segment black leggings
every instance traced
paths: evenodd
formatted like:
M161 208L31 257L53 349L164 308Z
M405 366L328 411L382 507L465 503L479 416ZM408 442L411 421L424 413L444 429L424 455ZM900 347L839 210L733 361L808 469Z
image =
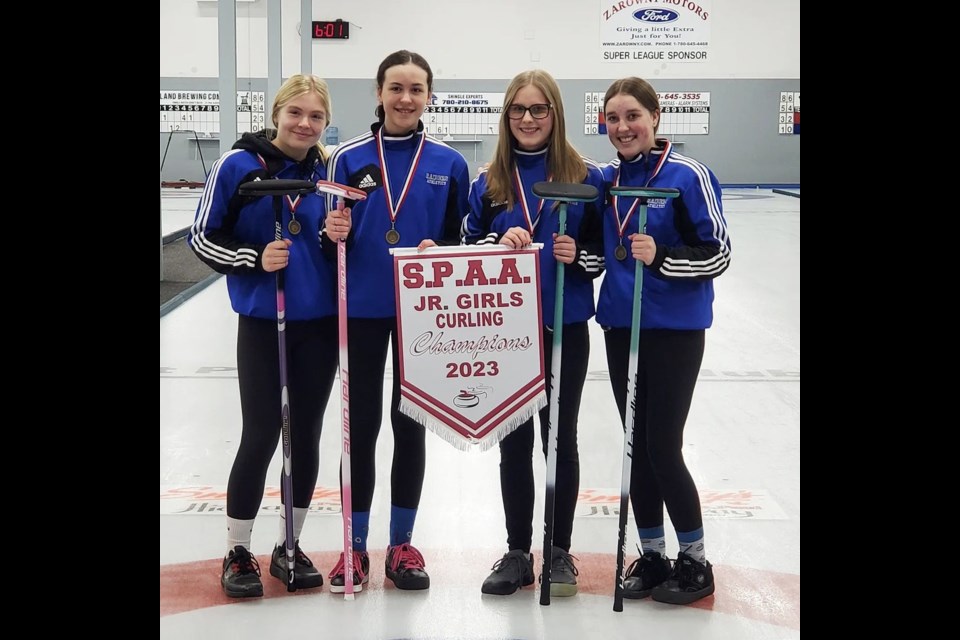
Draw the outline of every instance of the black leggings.
M676 531L689 532L702 527L702 515L697 489L682 457L683 433L704 352L705 330L687 331L651 329L639 332L638 373L630 494L638 528L650 528L664 525L663 508L665 504ZM630 328L615 328L604 331L610 380L621 418L625 422L630 334Z
M391 476L391 505L411 509L418 509L424 480L426 449L424 427L399 411L400 391L400 372L395 318L378 319L350 318L348 322L349 349L352 506L356 512L370 512L376 480L376 445L382 418L384 372L388 345L393 347L393 375L390 414L394 439L394 447Z
M563 325L557 457L553 544L565 550L570 549L574 517L579 490L579 461L577 437L578 417L589 358L589 339L587 322ZM508 548L529 552L532 544L534 499L535 487L532 456L534 444L533 418L501 441L500 483L508 538ZM549 404L538 413L543 453L547 454L549 418ZM552 345L548 342L544 348L545 372L548 378L547 392L550 398L549 379L552 361ZM552 334L544 328L545 340L549 340Z
M227 492L227 513L229 517L244 520L254 519L261 505L268 468L276 450L281 431L281 398L277 322L240 315L238 325L237 359L242 418L242 431L240 443L229 478ZM336 374L338 353L338 329L336 316L321 319L286 323L287 367L292 458L293 506L306 509L312 500L319 469L319 446L323 416Z

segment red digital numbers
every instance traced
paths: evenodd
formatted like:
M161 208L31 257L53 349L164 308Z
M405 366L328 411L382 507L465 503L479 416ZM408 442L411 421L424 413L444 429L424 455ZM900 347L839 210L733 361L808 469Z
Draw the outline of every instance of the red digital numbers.
M312 21L314 39L349 39L349 23L340 19L335 21Z

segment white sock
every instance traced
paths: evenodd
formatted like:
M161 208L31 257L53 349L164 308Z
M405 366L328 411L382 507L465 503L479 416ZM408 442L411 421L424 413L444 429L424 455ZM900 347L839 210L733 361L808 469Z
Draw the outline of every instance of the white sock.
M249 551L251 547L252 528L254 524L254 520L243 520L232 518L227 516L227 536L228 552L233 551L235 546L243 546Z
M704 538L700 538L692 542L688 543L679 542L680 552L685 554L703 565L706 561Z
M304 527L306 517L310 508L301 508L293 507L293 527L295 540L298 540ZM280 515L280 526L278 535L277 546L285 546L286 542L286 519L285 512L283 509Z
M654 551L658 553L663 557L666 557L666 550L665 537L661 535L660 537L646 538L641 537L641 549L643 553Z

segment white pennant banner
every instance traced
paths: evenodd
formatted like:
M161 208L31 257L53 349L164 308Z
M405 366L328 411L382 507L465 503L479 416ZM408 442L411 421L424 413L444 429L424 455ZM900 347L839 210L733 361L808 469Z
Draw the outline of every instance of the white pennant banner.
M420 253L415 248L392 250L394 256L400 349L401 411L463 451L476 444L482 451L492 447L546 405L540 296L539 245L518 251L499 246L432 247Z

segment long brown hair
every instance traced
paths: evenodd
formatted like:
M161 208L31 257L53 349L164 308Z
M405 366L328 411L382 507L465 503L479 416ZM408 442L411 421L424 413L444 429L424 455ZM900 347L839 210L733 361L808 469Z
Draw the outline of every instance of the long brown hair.
M507 201L509 208L515 205L516 197L513 185L514 155L517 142L511 131L507 111L519 91L526 86L533 86L542 92L552 108L553 126L549 141L547 174L556 182L581 183L587 177L587 167L582 157L567 140L565 130L565 119L560 90L554 78L544 70L532 70L523 72L514 77L506 90L499 126L499 137L490 166L487 170L487 196L494 201Z
M608 101L616 96L621 94L634 97L640 105L647 109L651 114L657 116L657 122L654 128L654 134L658 130L660 122L660 106L657 93L650 83L643 79L636 77L627 77L613 82L608 89L604 97L603 105L604 109Z

